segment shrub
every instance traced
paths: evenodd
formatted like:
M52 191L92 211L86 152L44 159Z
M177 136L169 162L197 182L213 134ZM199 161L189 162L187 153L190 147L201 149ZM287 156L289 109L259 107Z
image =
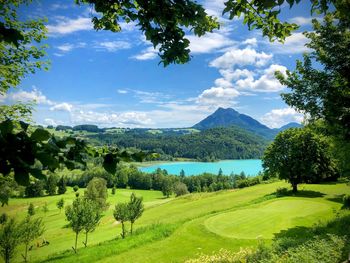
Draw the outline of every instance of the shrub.
M176 195L176 197L187 194L189 193L186 184L185 184L181 182L176 182L178 183L175 183L174 187L174 191Z
M288 188L284 187L280 187L276 189L276 196L279 197L285 196L288 195Z
M6 213L2 213L0 217L0 224L2 224L6 223L8 219L8 215Z
M350 209L350 195L345 195L343 198L343 208L345 208Z
M43 192L44 186L43 182L39 180L36 180L28 185L25 190L25 195L28 197L36 197L43 196Z
M35 209L33 203L30 203L28 208L28 212L27 210L29 216L33 216L35 213Z
M75 185L73 188L74 192L77 192L79 190L79 186Z

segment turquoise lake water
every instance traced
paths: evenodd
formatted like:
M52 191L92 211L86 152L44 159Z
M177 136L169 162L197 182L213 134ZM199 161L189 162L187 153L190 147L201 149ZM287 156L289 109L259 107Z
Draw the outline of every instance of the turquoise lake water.
M172 162L166 163L145 167L139 169L144 172L150 173L154 172L157 168L166 169L169 174L179 175L182 168L185 171L185 175L197 175L206 172L210 173L217 174L220 168L222 169L224 175L230 175L232 172L238 174L243 171L246 175L253 176L257 175L263 169L261 160L257 159L252 160L225 160L217 162Z

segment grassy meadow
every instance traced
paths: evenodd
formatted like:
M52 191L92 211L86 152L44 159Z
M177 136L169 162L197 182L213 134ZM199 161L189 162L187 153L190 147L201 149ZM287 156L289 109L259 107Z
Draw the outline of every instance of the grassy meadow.
M140 190L117 189L116 194L112 195L109 188L108 201L110 205L95 232L89 235L88 248L83 247L84 234L80 234L78 254L74 255L71 248L74 243L74 233L67 225L64 212L59 210L56 206L56 202L63 197L66 205L71 203L75 196L73 189L69 187L65 195L50 196L35 198L20 198L10 199L9 206L0 207L0 213L6 212L10 217L23 218L26 214L29 203L33 203L36 209L35 217L43 217L46 230L39 242L45 238L51 244L38 248L35 243L29 254L30 262L168 262L182 262L188 259L197 257L202 254L210 254L222 248L233 251L238 251L241 247L256 246L259 239L264 239L267 244L278 235L292 233L300 227L309 228L316 224L321 224L336 217L337 212L341 210L340 196L350 192L350 186L343 184L299 185L300 192L295 196L277 197L273 194L278 187L287 187L288 183L280 182L268 184L263 184L238 190L230 190L208 193L201 193L191 194L176 198L164 198L161 192ZM112 215L115 203L127 201L133 191L138 196L143 196L145 208L145 212L135 225L135 233L124 240L120 239L121 227L114 219ZM21 254L24 247L18 247L14 262L22 262ZM42 208L47 203L49 211L45 213ZM79 189L80 195L83 195L84 189Z

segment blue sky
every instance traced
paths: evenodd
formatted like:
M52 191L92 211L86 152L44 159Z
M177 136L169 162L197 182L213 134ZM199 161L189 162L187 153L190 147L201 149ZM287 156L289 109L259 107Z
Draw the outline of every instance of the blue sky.
M242 113L248 114L270 127L278 127L292 121L302 122L302 115L287 106L281 99L279 94L288 90L279 84L273 74L275 70L295 69L295 62L307 49L304 45L307 39L300 33L311 28L310 10L309 1L302 1L303 3L292 8L286 7L282 9L282 19L300 24L301 28L288 38L284 45L277 43L270 43L258 30L250 31L242 23L242 19L228 20L220 15L223 8L223 1L207 0L202 2L210 15L218 16L221 23L221 29L199 38L189 34L188 38L191 42L192 60L184 65L171 65L165 68L159 64L157 52L145 39L136 24L122 23L122 32L94 31L91 21L93 10L88 5L76 6L73 0L57 1L37 1L28 7L21 9L21 17L47 17L48 39L44 42L49 45L47 51L51 64L49 72L42 71L26 77L17 89L9 91L6 97L0 98L0 103L11 103L19 100L23 101L36 100L34 121L43 125L74 125L87 123L105 127L190 127L220 107L231 107Z

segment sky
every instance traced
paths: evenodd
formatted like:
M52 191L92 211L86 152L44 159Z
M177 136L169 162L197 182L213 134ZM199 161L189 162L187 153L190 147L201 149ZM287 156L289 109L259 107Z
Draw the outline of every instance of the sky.
M101 127L125 127L170 128L191 127L220 107L233 108L256 119L271 128L276 128L291 122L302 122L303 116L285 104L279 95L289 89L281 85L274 77L275 70L283 72L294 69L296 59L301 59L303 52L310 51L304 46L307 40L301 32L311 30L310 1L304 1L290 9L288 5L282 7L281 20L298 23L301 27L282 44L277 42L270 43L258 30L249 31L240 19L229 20L221 15L224 0L205 0L201 2L209 14L218 17L222 28L199 38L190 33L186 36L191 42L190 46L192 58L189 64L162 66L156 50L145 38L135 23L121 23L122 32L94 31L91 19L95 11L88 5L76 5L73 0L49 1L34 0L31 5L19 11L22 18L45 16L49 20L46 24L48 31L48 37L45 43L49 45L46 58L52 62L49 71L39 71L26 77L17 88L9 91L6 96L0 98L0 103L25 102L35 100L36 104L33 118L36 123L43 125L64 125L95 124Z

